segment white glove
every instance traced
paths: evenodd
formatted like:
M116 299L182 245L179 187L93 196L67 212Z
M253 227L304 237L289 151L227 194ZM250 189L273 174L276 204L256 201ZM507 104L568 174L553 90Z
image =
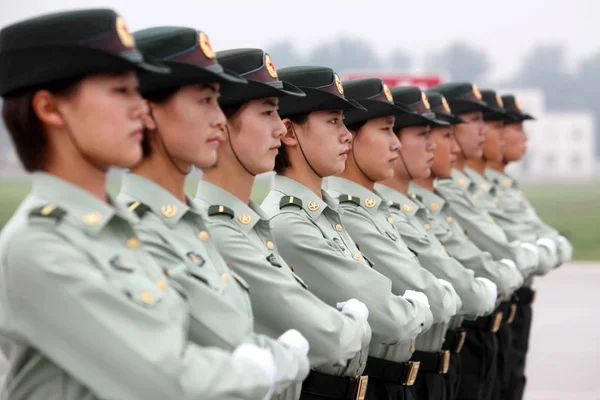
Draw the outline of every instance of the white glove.
M569 240L565 237L561 235L562 236L558 236L557 240L559 240L564 247L566 247L565 252L566 250L566 253L563 261L570 261L572 257L573 249L573 247Z
M534 263L536 266L539 265L539 251L536 245L530 243L524 242L520 244L521 248L523 248L528 250L533 253L534 257Z
M277 370L274 358L270 351L259 347L253 344L246 343L239 346L233 351L233 358L244 359L249 360L257 364L267 375L271 384L271 388L264 398L266 400L270 399L273 393Z
M456 292L456 291L451 283L443 279L439 278L438 277L438 282L447 289L452 295L453 300L454 300L455 307L454 314L452 315L458 314L460 310L462 307L462 301Z
M429 309L430 305L427 297L424 293L416 291L410 290L406 290L403 296L404 298L408 300L412 300L420 304L424 307Z
M352 298L344 302L340 302L336 304L337 309L346 314L350 314L356 317L359 321L366 322L368 319L369 313L368 309L365 304L356 299Z
M289 329L280 336L277 340L279 342L299 350L305 355L307 355L309 350L309 343L305 337L298 331L294 329Z
M501 263L507 266L513 270L518 271L518 269L514 261L513 261L509 259L501 259L500 262Z
M557 250L556 243L552 239L543 237L537 240L536 245L546 247L549 251L551 255L552 259L555 259L557 254Z
M481 277L477 277L476 280L484 284L485 285L488 292L489 298L489 302L490 306L488 309L489 312L493 311L498 294L497 286L493 282L486 278Z
M512 272L514 277L513 282L513 284L511 288L512 290L513 291L519 288L523 285L524 280L523 276L518 269L516 265L512 260L508 259L503 259L499 261L504 265L508 266Z

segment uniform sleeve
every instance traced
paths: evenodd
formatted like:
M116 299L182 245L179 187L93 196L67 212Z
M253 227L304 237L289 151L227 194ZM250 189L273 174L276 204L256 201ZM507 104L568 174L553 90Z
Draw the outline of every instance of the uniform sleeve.
M371 327L374 340L379 343L390 344L412 339L421 331L425 318L418 306L393 293L390 280L376 271L369 268L362 262L347 258L331 247L318 228L304 217L295 213L286 213L285 219L281 213L271 220L272 231L278 248L286 260L302 260L302 264L293 265L299 275L319 298L331 305L354 298L364 303L369 310L369 323Z
M184 320L179 320L174 310L185 308L184 304L174 308L172 295L149 305L138 304L110 282L103 273L65 239L53 232L32 231L16 236L8 248L2 269L5 286L2 300L7 324L14 329L13 333L37 349L100 397L125 400L178 398L183 399L252 399L264 397L270 390L269 377L253 362L232 357L231 353L215 348L201 348L188 342Z
M285 264L279 267L274 266L251 244L246 236L235 228L225 223L211 223L210 229L220 252L233 269L244 279L255 294L251 296L255 319L259 325L261 321L270 321L270 331L275 328L277 336L289 329L296 329L306 337L310 344L309 358L313 367L338 362L342 364L360 351L363 332L360 321L351 316L345 315L324 303L299 284L291 275L283 272L280 268L286 268Z
M420 291L427 295L435 323L447 321L451 316L455 314L456 306L453 296L445 290L443 286L438 282L435 276L421 266L409 250L404 254L399 250L395 243L381 234L367 216L360 214L358 210L347 209L342 215L342 220L351 237L359 245L360 251L374 263L373 268L391 280L392 284L392 292L399 295L403 294L407 290Z

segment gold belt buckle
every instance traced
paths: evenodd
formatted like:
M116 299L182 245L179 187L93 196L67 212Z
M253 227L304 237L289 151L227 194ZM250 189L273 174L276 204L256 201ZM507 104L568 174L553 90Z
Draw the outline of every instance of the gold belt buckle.
M450 364L450 359L451 355L449 350L445 350L441 352L441 362L439 374L447 374Z
M508 324L512 324L516 315L517 309L517 305L513 303L510 307L510 313L508 318L507 321Z
M464 345L466 338L467 334L466 330L462 330L460 334L460 338L455 350L456 353L460 353Z
M492 325L491 332L493 333L497 333L499 330L502 322L503 316L503 312L497 312L494 316L493 327Z
M533 294L532 292L531 301L530 299L529 305L532 305L534 302L536 298L537 291L536 290L532 290Z
M364 375L362 376L356 376L357 381L358 381L355 400L365 400L367 387L368 385L368 376Z
M407 377L404 383L404 386L413 386L417 378L419 369L420 367L420 362L418 361L408 361L409 369L410 367L409 372Z

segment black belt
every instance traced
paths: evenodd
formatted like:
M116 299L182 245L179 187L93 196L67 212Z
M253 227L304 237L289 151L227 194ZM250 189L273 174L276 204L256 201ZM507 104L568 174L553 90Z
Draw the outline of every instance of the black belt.
M455 353L460 353L465 342L466 337L467 333L463 327L459 327L451 330L448 330L445 336L445 340L443 346L443 350L449 350Z
M412 361L400 363L373 357L368 357L368 358L364 374L372 378L399 384L406 386L413 386L417 377L419 369L419 362Z
M535 300L536 295L536 291L530 288L524 287L522 287L515 292L515 297L519 305L529 306L533 304Z
M498 332L502 322L504 314L500 311L496 311L491 314L487 316L480 317L472 321L465 320L463 323L463 326L476 329L487 331L494 333Z
M411 359L412 360L420 362L420 366L419 370L423 372L434 372L440 374L446 374L449 368L450 360L451 355L449 350L444 350L440 352L435 352L415 351Z
M354 400L364 400L366 392L368 380L368 376L360 376L354 377L330 375L311 370L308 376L303 382L301 390L303 394L309 394L315 396L321 396L333 399Z

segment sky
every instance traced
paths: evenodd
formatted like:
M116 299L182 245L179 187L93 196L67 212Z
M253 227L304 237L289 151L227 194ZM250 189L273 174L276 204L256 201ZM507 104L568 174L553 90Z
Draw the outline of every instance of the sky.
M342 36L357 37L369 42L378 53L385 57L394 47L406 50L418 64L425 54L441 49L455 41L465 41L486 50L492 63L491 79L500 79L508 77L517 70L524 55L537 44L564 44L568 50L568 65L572 67L582 60L600 51L600 24L596 21L600 11L600 1L594 0L477 0L430 0L426 1L384 0L279 0L228 0L213 1L171 0L163 1L117 0L0 0L0 26L43 13L77 8L100 7L113 8L124 17L131 31L153 26L166 25L190 26L204 31L209 35L213 48L217 50L239 47L266 47L274 42L290 39L300 51L306 51L322 42Z

